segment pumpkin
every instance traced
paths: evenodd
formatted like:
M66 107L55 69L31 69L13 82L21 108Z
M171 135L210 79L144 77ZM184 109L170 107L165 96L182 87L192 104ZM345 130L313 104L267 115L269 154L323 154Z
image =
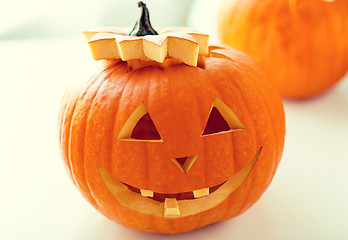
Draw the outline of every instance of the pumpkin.
M218 31L221 42L236 47L254 58L264 69L285 98L299 99L315 96L327 90L342 78L348 69L348 1L344 0L268 0L264 1L254 0L234 0L225 2L220 9L218 23Z
M104 59L97 62L99 70L89 77L81 80L82 84L69 89L63 98L60 117L60 143L63 158L73 182L89 202L100 212L110 219L123 225L148 232L171 233L185 232L239 215L255 203L270 184L281 157L284 143L285 128L283 106L279 93L268 84L256 63L248 56L233 48L206 45L208 35L181 28L176 28L151 35L151 26L140 23L144 36L124 36L121 30L113 28L85 31L93 56ZM142 22L148 14L145 4L139 3L142 10Z

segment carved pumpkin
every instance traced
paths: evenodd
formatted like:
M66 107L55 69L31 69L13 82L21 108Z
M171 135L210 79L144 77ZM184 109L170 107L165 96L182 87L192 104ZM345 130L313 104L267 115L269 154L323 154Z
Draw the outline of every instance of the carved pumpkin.
M93 54L110 60L100 60L100 70L81 86L68 91L63 99L60 120L60 141L63 157L73 182L92 205L107 217L123 225L149 232L174 233L185 232L239 215L256 202L271 182L282 154L285 130L282 102L277 92L268 85L259 69L252 59L235 49L207 46L207 35L196 33L202 38L200 42L193 38L193 31L186 30L178 35L178 29L171 30L170 36L152 35L152 39L167 39L167 45L155 46L158 54L167 53L163 61L148 55L125 60L121 58L133 55L132 50L121 46L129 44L119 40L120 32L109 29L105 31L91 31L85 32ZM138 52L146 53L147 42L140 45L149 35L124 37L125 41L136 41L143 50ZM141 8L146 11L145 5L140 3ZM185 64L186 59L191 65Z
M219 13L218 29L220 40L224 43L236 47L254 58L266 71L270 78L278 87L282 95L289 98L304 98L314 96L323 92L331 87L344 76L348 69L348 1L344 0L269 0L265 1L251 0L234 0L225 2Z

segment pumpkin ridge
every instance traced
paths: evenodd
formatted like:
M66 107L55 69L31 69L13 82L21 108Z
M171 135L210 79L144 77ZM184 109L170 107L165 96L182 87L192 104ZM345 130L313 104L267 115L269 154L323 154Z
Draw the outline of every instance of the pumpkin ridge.
M153 81L152 76L154 75L152 72L151 77L148 78L146 92L146 101L149 105L150 103L150 89L151 84L149 84ZM148 176L151 176L150 169L148 164L145 164L145 168L146 168L144 172L146 173L146 174L145 178L147 179L151 178ZM149 148L151 146L147 145L146 146L145 154L145 159L150 159ZM159 132L159 131L156 126L155 126L162 140L164 141L163 138ZM153 118L152 120L154 125L155 125ZM144 100L145 102L145 99Z
M207 113L203 122L204 122L203 129L201 129L201 138L207 123L209 119L209 116L213 107L215 97L220 93L213 83L213 81L214 81L208 73L209 72L205 69L198 69L198 71L203 71L203 73L205 77L207 82L209 82L209 84L211 88L212 95L214 96L210 104L210 109ZM204 156L209 156L207 155L207 151L209 148L207 146L207 140L206 142L203 138L202 140L204 147L203 146L204 152ZM204 163L204 172L205 180L204 184L207 185L207 177L205 177L210 175L206 172L210 170L210 169L207 168ZM200 104L197 104L200 106L200 111L198 112L203 112ZM199 115L202 116L202 114Z
M172 103L173 112L177 112L177 106L178 105L174 104L174 96L173 83L175 80L171 78L170 74L172 73L168 71L165 72L167 73L163 75L164 79L166 80L166 84L169 90L168 93L170 99L170 103ZM174 139L175 139L179 138L177 137L178 133L175 131L173 131L174 135ZM177 149L177 143L175 140L175 147L173 148ZM173 122L176 120L172 119ZM172 125L174 125L173 123Z
M72 165L74 157L72 155L71 150L72 146L71 145L72 143L71 136L72 138L73 124L74 126L73 121L75 114L76 107L79 101L81 100L82 96L86 94L84 90L84 92L81 97L80 93L79 92L78 97L75 102L74 107L71 118L71 122L69 130L69 139L68 143L69 147L68 153L69 151L69 164ZM76 182L77 182L77 180L73 169L72 168L72 173L73 181ZM89 85L85 88L87 89L91 86ZM80 187L80 185L77 185L77 187ZM93 84L93 82L90 83Z
M204 72L210 84L214 89L215 94L216 93L214 98L218 96L217 95L220 95L220 91L217 89L214 83L214 78L207 72L209 71L206 71ZM228 211L225 211L221 213L219 218L220 220L226 218ZM203 141L204 146L205 156L207 156L206 151L207 153L206 141ZM233 145L234 140L233 142L234 135L232 134L230 134L231 137L230 137L232 145ZM201 222L203 222L202 219L203 218L199 218L199 226L202 226ZM233 149L233 161L235 161L235 152ZM222 201L224 202L229 202L229 198L227 198ZM211 111L212 110L210 110L207 116L207 120L208 122L209 115ZM211 104L211 108L213 108L213 101ZM206 69L203 70L209 69L208 68L208 66L206 64ZM204 169L209 171L209 169L206 168ZM235 170L235 163L233 167ZM206 171L205 174L206 176ZM232 172L232 174L231 177L233 174ZM203 130L204 132L204 129Z
M274 100L268 97L267 94L260 94L264 92L259 91L255 91L254 94L259 95L257 99L261 99L263 101L259 101L259 104L263 107L261 108L269 114L265 114L266 118L263 120L269 120L267 121L271 124L265 124L273 127L270 130L272 137L269 138L273 140L272 145L275 145L278 149L279 147L277 143L278 142L273 139L278 139L278 135L276 131L275 130L275 126L273 126L278 124L276 123L283 123L283 121L279 121L281 119L278 119L279 114L278 114L273 110L276 108L267 108L266 105L270 106L274 106L276 102L270 100ZM277 156L274 160L274 162L269 163L272 167L269 171L269 172L274 173L276 168L277 168L282 154L279 155L281 156ZM244 199L244 202L249 202L249 203L257 201L257 199L255 200L250 201L253 196L250 195ZM274 176L275 175L269 176L269 174L268 173L269 178L267 182L263 183L265 184L267 190L268 186L267 185L271 182ZM254 71L253 70L251 78L250 76L249 78L251 79L256 78ZM250 180L251 182L255 181L255 179L251 174ZM271 117L275 117L278 121L272 121ZM247 186L250 188L253 184L251 184ZM241 209L241 213L245 211L246 209L245 210ZM245 75L243 71L239 71L244 75ZM271 85L266 82L262 84L264 84ZM273 88L273 86L268 86L269 88ZM269 104L264 104L267 102ZM262 196L260 194L259 198ZM242 204L245 205L245 203Z
M69 154L65 150L69 148L69 140L71 124L71 119L70 115L72 116L75 108L76 103L76 99L75 98L72 105L68 100L72 95L76 94L77 89L70 85L66 92L63 96L62 103L63 103L63 107L59 113L59 141L62 147L61 149L61 153L64 161L67 167L67 171L70 178L75 185L77 184L74 179L72 175L72 171L70 163ZM71 114L69 114L68 114L70 110ZM66 132L66 134L63 133ZM70 106L73 105L72 107Z
M149 95L148 91L149 91L150 84L149 84L152 74L148 69L142 68L133 72L134 75L130 76L127 82L127 86L125 86L125 91L122 93L127 93L127 95L122 94L122 98L129 95L135 95L140 91L143 93L142 98L136 99L137 102L140 101L145 105L148 112L150 116L152 115L149 106L149 100L148 102ZM141 177L143 184L143 188L147 189L148 182L154 182L149 180L149 177L153 175L153 172L151 175L147 175L149 170L146 170L148 162L151 162L152 159L149 158L151 150L149 152L150 147L146 144L142 144L137 147L142 149L144 156L144 160L140 163L144 171L141 172ZM163 143L163 139L161 135L162 140L159 142L153 144L158 144ZM153 71L161 71L154 67ZM125 182L128 184L133 185L131 182ZM137 80L141 80L141 83L137 82ZM121 105L122 100L118 101ZM157 127L156 127L160 135L161 134ZM138 103L134 104L138 106Z
M120 107L119 106L124 93L127 88L127 85L130 81L130 75L132 75L127 73L129 72L124 72L124 73L120 75L116 75L116 73L121 72L123 72L126 67L124 62L119 61L116 66L111 66L115 68L109 71L112 73L108 76L108 77L106 81L108 80L113 84L117 85L124 82L121 92L118 97L119 101L117 108L114 112L111 123L112 122L113 123L110 130L112 134L111 134L110 138L112 139L108 140L112 143L117 137L118 133L116 133L115 129L115 125L118 113ZM111 144L111 149L109 154L107 154L110 161L109 160L103 161L104 166L107 165L111 171L116 168L114 166L115 162L112 155L115 150L115 148L113 144ZM117 218L120 223L125 225L128 226L127 222L124 219L121 215L119 211L116 211L115 214ZM115 61L113 60L104 60L107 61Z
M71 115L68 120L69 121L68 126L69 129L66 134L67 134L66 139L65 141L62 140L67 150L67 154L63 154L66 156L64 158L69 170L71 179L76 186L78 186L76 182L74 177L73 176L73 172L71 164L70 149L70 136L72 125L72 117L74 113L76 105L76 101L75 99L73 106L73 107L71 111L72 112ZM65 123L65 118L64 121Z
M117 110L115 110L115 114L114 115L113 120L117 119L117 117L119 114L120 105L124 96L125 90L129 88L130 87L127 87L131 81L130 80L132 76L132 75L136 74L133 72L127 72L126 74L121 77L126 78L124 79L125 83L122 88L122 90L119 96L119 102L117 106ZM110 157L111 161L107 161L107 163L109 163L108 167L112 170L115 169L115 161L113 161L112 155L116 150L114 145L112 143L112 148L110 154L111 154ZM115 125L116 121L112 121L115 123L112 126L112 137L111 142L112 142L119 137L118 136L119 132L116 133L115 129ZM119 78L121 78L120 77L116 77ZM105 162L104 163L105 165Z
M65 101L65 106L64 119L62 119L62 123L60 124L64 124L64 129L60 128L61 140L61 142L65 147L67 153L64 153L64 160L66 163L68 167L69 173L69 175L74 184L78 187L76 180L73 175L73 170L71 166L70 145L71 138L70 140L70 138L73 121L72 120L74 115L77 102L78 102L81 91L85 89L85 88L82 89L78 87L71 85L65 95L64 93L62 102L64 103ZM94 76L88 81L87 82L87 87L92 84L93 84L94 80L93 81ZM66 114L70 106L73 105L71 110L70 111L71 113L68 119ZM68 95L72 100L72 96L79 96L73 100L73 104L72 102L68 100ZM65 124L66 120L69 121L69 124ZM65 141L64 138L64 133L66 131Z
M90 115L91 108L99 92L103 85L106 81L105 79L101 79L100 83L96 90L95 94L91 98L89 101L88 105L88 110L84 113L85 117L84 124L84 129L83 140L84 138L83 145L83 149L82 153L83 153L81 165L84 167L81 168L81 173L79 173L83 175L82 179L83 178L87 188L88 192L88 193L94 201L93 205L98 205L98 201L97 199L92 192L91 189L86 173L85 154L85 148L86 134L87 126L89 118L89 113ZM96 82L98 81L97 79ZM83 172L82 170L83 168Z
M245 114L248 119L252 120L253 126L255 125L254 122L255 122L249 109L249 106L246 101L244 96L241 94L239 94L240 97L244 106L244 108L242 108L246 110L246 112L243 112L243 116ZM247 75L243 74L243 73L240 68L242 66L234 64L233 63L232 71L235 72L239 72L237 73L244 77ZM238 86L238 81L229 81L229 84L232 85L237 89L238 89L238 92L241 92L241 89L239 85ZM226 72L221 72L221 74L225 79L229 79L229 77ZM253 134L253 139L255 139L257 135L255 130L254 129L252 136ZM258 143L255 143L256 147L258 146ZM253 128L248 128L248 130L251 130ZM223 60L230 61L226 59L225 59L221 59ZM228 67L231 71L231 67L229 66ZM247 79L249 79L249 76L247 76ZM214 84L214 81L213 82Z
M152 70L151 74L148 75L147 80L147 86L145 90L146 92L145 98L144 101L146 105L151 106L153 105L153 100L152 91L157 92L155 90L157 90L159 86L158 82L160 78L158 77L164 74L165 74L163 69L159 68L160 67L155 66ZM145 163L146 168L145 173L146 171L146 179L151 182L156 180L151 178L155 178L154 174L151 171L151 162L155 160L153 160L152 152L149 145L146 145L146 149L145 152L146 156L145 158L149 160L150 163L146 164ZM165 139L163 137L161 132L158 127L158 126L154 123L158 121L152 118L153 123L157 130L160 136L163 144ZM146 188L151 189L148 183ZM152 114L149 112L150 118ZM165 162L164 159L159 160ZM150 83L155 82L154 85ZM155 85L154 89L151 87ZM147 71L145 72L150 72L150 68L149 71L145 70ZM149 108L148 111L150 111Z
M240 209L240 211L236 214L240 214L243 212L249 207L247 203L251 204L250 203L250 198L254 196L248 195L243 199L243 201L242 205L247 207ZM250 182L251 182L247 187L246 192L249 192L252 186L256 179L251 173L248 177ZM243 71L239 71L245 78L246 79L252 80L253 78L253 76L246 76ZM262 105L262 108L263 110L267 109L268 112L268 108L266 108L264 103L262 104L262 101L257 102L261 105ZM252 116L253 122L253 126L257 126L255 119ZM259 91L255 91L252 93L260 96L260 92ZM256 145L261 147L262 149L262 145L258 142L260 141L256 141ZM237 81L235 86L240 90L240 88ZM264 98L257 98L262 100L266 99ZM257 136L256 130L258 130L255 127L255 132ZM250 108L246 107L247 110L250 110L248 109ZM274 168L274 164L272 162L272 164ZM267 97L266 97L267 100L269 98ZM257 163L260 164L260 161ZM258 196L261 197L261 196L262 195ZM243 66L238 66L241 67ZM252 201L253 202L256 200ZM267 115L266 117L268 117ZM261 153L262 155L262 152Z
M71 123L69 133L69 160L71 165L76 165L80 167L72 169L72 176L74 180L72 180L78 182L77 187L80 188L84 196L92 201L91 204L93 205L95 204L95 200L91 194L88 185L86 181L79 181L81 177L81 179L85 179L84 168L85 167L81 167L81 164L83 166L84 157L84 152L78 154L82 154L83 156L80 156L82 163L75 162L77 161L76 156L72 155L72 142L73 132L75 128L74 118L75 118L78 104L85 104L86 99L85 98L86 95L91 94L89 93L90 87L91 89L95 83L96 85L99 79L94 78L92 82L83 89L83 93L79 92L75 104L74 111L71 118ZM75 149L76 152L78 152L78 149ZM86 116L85 114L82 116ZM87 118L86 120L83 122L86 122Z
M256 201L256 200L262 196L262 194L256 199L252 199L255 197L251 194L247 194L245 198L242 200L242 204L240 204L246 207L242 208L241 208L237 214L239 215L240 214L247 210L250 204ZM257 180L256 176L252 175L254 174L249 174L248 179L250 183L247 186L245 192L251 192L251 186L253 186ZM261 105L260 106L264 112L265 110L269 113L268 109L269 108L265 107L265 104L262 100L269 99L267 98L269 97L265 96L256 98L261 100L257 103ZM253 76L245 76L244 72L240 71L245 77L245 79L248 79L253 80ZM276 164L273 162L269 163L272 167L272 173L275 166L276 168L278 164ZM264 148L259 141L256 141L256 145L259 146L265 150L265 146ZM265 114L266 118L268 118L269 119L264 119L265 121L268 120L269 124L271 121L268 114ZM261 96L260 91L254 91L253 94ZM253 126L257 126L256 119L252 118L253 120ZM255 128L255 132L258 136L257 132L258 128ZM275 135L273 130L271 130L273 137ZM261 163L260 159L256 164L261 164ZM260 154L261 156L262 152L262 150ZM268 184L268 180L267 182L266 186ZM236 88L240 89L239 87ZM238 81L237 84L238 86ZM245 108L248 109L250 108Z
M220 93L221 96L221 92L214 83L215 83L215 78L216 77L212 76L216 74L211 74L210 76L208 73L208 77L211 84L213 86L217 93ZM233 162L235 161L236 157L236 151L234 150L235 144L234 146L235 139L235 135L233 134L231 134L231 143L233 147ZM229 216L230 212L228 211L224 211L221 215L220 219L225 219ZM224 202L228 202L228 205L231 201L230 198L226 198L224 201ZM233 166L233 172L235 172L236 167L234 163ZM243 103L245 105L244 97L243 99L242 97ZM235 64L235 61L232 60L233 64ZM208 69L208 63L206 68ZM235 85L234 82L231 84ZM228 61L231 61L229 60L225 59ZM230 205L228 206L232 206L234 205ZM220 96L219 96L220 98L222 97ZM214 70L215 72L215 69ZM235 69L234 70L235 72Z
M83 146L84 149L83 153L85 157L85 155L86 149L85 151L86 145L86 138L88 126L90 115L92 108L94 105L100 91L103 87L108 81L110 76L106 77L108 78L103 78L95 94L89 102L89 107L87 111L85 113L86 116L84 134L84 143L83 141L84 147ZM93 193L93 192L89 183L89 180L87 176L86 171L87 168L85 158L81 164L83 165L83 173L84 179L89 192L95 203L100 208L99 204L100 204L97 198Z
M216 82L214 78L217 74L213 72L210 72L209 79L212 85L220 95L219 97L222 99L225 99L221 96L227 95L223 93L225 91L221 91L221 88L216 85L215 82ZM247 113L243 112L243 115L247 114L247 118L252 119L250 112L243 95L239 93L239 96L242 101L244 105L243 109L247 109ZM232 71L235 72L241 73L240 68L239 70L240 65L239 64L237 65L234 60L224 59L220 60L225 61L232 62L234 66L232 67ZM223 211L221 219L226 219L228 215L229 217L231 214L231 209L234 209L234 207L230 207L230 211ZM237 87L237 85L238 81L232 81L228 80L229 84L234 86L234 87L239 90L236 92L240 93L241 92L239 87ZM227 71L222 71L220 72L224 79L232 79L228 76L227 75ZM236 204L231 204L232 199L228 198L224 200L230 206L234 206ZM235 141L235 135L231 133L231 141L233 145ZM233 154L233 161L235 162L237 158L235 155L236 155L236 151L234 149ZM234 164L234 173L236 170L236 164ZM228 69L231 70L231 64L229 67L228 65ZM255 133L253 139L255 139L256 134ZM237 78L234 75L233 79ZM209 64L208 66L207 64L207 70L208 68ZM235 190L238 191L238 189ZM248 180L247 178L246 181Z
M281 141L275 141L276 148L278 149L279 155L276 160L276 164L273 165L272 171L271 171L273 175L269 182L271 182L274 176L276 170L279 164L280 160L282 156L283 148L284 148L281 142L284 142L284 137L281 137L282 135L284 136L286 131L285 132L285 127L283 129L280 124L282 124L285 126L285 118L284 118L279 114L275 111L275 108L269 108L268 111L271 114L268 116L273 126L272 128L272 132L274 137L271 139L278 139ZM265 98L267 99L269 103L268 105L273 106L280 105L276 103L280 100L276 100L273 96L273 98ZM282 110L283 115L284 114L284 110L282 105L278 107ZM273 121L270 117L271 115L277 121ZM280 132L282 134L277 134ZM273 86L269 86L272 87L273 89Z
M244 105L243 109L245 109L247 114L247 115L252 122L251 126L255 126L255 122L254 118L249 109L249 105L247 104L245 99L243 95L241 94L240 93L240 97ZM232 66L234 72L237 72L246 79L250 79L250 77L245 75L241 69L240 69L242 66L238 64L239 65L235 64L229 66L228 67L230 70L231 68L230 66ZM256 139L256 144L255 142L256 147L260 145L259 144L257 140L257 135L256 129L251 128L246 126L247 127L249 131L249 135L253 135L253 139ZM235 80L236 81L229 81L229 84L234 86L239 91L237 92L242 92L240 86L238 85L239 81ZM244 191L244 195L249 195L246 193L248 193L252 185L253 184L248 184L244 184L247 185L247 189ZM221 72L225 79L229 79L229 78L226 71ZM245 182L249 182L255 180L250 176L249 175ZM225 211L224 218L225 218L230 215L230 211ZM231 204L232 199L229 198L225 200L229 202L228 203L230 206ZM241 214L243 211L243 209L241 209L235 214L237 215ZM244 200L243 203L237 203L240 205L245 206L246 200ZM246 206L244 211L249 207L247 206ZM221 59L223 60L230 61L226 59L225 59ZM235 76L234 79L236 78Z
M202 108L200 102L196 93L193 88L193 86L191 78L188 76L191 76L192 75L188 73L192 69L187 69L187 68L184 70L188 72L186 75L184 72L184 76L189 79L185 79L190 87L189 87L191 95L192 96L194 97L196 108L199 109L199 113L201 113ZM207 186L207 177L208 175L206 173L207 169L205 164L202 164L203 168L203 184L205 186ZM204 140L203 140L204 150L206 153L206 144ZM202 161L202 157L200 158L199 154L198 156L198 161ZM198 114L200 120L202 118L202 114ZM194 70L198 70L201 68L198 68ZM199 80L202 81L202 79ZM208 116L209 118L209 113ZM204 75L206 75L205 73ZM200 122L202 122L201 120ZM198 154L197 152L196 154ZM204 132L204 129L203 130Z

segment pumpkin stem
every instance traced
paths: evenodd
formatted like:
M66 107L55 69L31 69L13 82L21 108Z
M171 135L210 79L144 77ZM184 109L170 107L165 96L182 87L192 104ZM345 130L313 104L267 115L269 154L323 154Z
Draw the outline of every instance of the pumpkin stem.
M141 15L140 17L135 24L132 30L129 34L129 36L137 36L154 35L158 35L158 33L152 28L149 17L149 12L146 6L146 4L140 1L138 3L138 7L142 8L141 11Z

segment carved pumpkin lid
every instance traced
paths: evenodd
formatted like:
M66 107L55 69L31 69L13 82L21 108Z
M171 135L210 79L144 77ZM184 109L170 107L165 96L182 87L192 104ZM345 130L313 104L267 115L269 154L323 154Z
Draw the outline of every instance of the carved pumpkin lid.
M208 55L209 52L208 47L209 35L198 32L185 27L167 28L162 28L155 31L151 26L149 19L149 15L145 4L139 1L138 6L142 8L141 16L132 30L125 28L101 28L84 31L83 33L89 44L92 55L95 60L108 59L120 59L124 61L139 60L155 61L161 63L167 58L173 58L191 66L197 66L198 58L199 55Z

